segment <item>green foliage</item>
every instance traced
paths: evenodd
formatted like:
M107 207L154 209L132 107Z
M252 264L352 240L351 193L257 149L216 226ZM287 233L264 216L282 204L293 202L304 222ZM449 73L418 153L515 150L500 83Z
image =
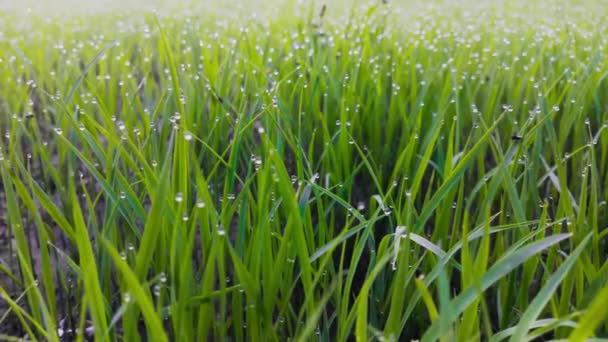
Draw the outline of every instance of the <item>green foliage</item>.
M566 339L580 341L608 336L607 192L608 188L608 108L604 97L608 90L606 6L594 1L451 3L402 4L381 1L359 2L346 7L290 1L255 13L248 6L226 5L212 9L190 4L177 10L93 13L61 17L42 13L16 14L17 8L0 12L0 234L9 242L0 255L0 340L26 335L33 340L85 339L108 340L323 340L436 341Z

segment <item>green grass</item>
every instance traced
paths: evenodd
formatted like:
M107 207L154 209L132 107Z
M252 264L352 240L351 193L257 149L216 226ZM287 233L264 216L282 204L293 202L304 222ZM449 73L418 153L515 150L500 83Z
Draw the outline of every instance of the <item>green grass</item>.
M0 258L0 339L63 340L68 339L190 341L194 340L275 341L411 340L436 341L600 340L608 337L608 129L607 7L600 1L528 1L490 3L361 1L347 5L287 1L252 12L253 5L193 6L165 11L142 9L69 14L5 9L0 14L0 238L4 238Z

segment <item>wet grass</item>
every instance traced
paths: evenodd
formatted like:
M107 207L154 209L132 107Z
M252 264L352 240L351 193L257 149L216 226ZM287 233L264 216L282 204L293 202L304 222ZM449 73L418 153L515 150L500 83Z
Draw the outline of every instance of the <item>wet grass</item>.
M608 186L608 88L606 7L599 2L511 2L507 4L399 3L376 1L341 7L336 5L284 3L275 10L189 8L166 12L90 13L61 18L36 12L19 16L6 9L0 18L0 238L4 239L0 261L0 340L26 336L33 340L268 340L477 340L584 339L608 336L607 190Z

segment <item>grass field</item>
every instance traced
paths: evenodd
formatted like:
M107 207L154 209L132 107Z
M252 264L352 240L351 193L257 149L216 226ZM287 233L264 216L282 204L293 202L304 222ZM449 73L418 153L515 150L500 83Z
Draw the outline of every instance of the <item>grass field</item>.
M51 6L31 8L3 6L0 20L0 340L29 340L270 341L407 341L600 340L608 337L608 50L608 6L602 1L369 1L346 4L299 1L183 5L157 11L151 5L64 11Z

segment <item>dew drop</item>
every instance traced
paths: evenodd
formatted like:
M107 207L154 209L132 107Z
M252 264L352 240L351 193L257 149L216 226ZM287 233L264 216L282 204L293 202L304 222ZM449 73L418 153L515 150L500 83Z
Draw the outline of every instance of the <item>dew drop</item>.
M225 228L224 230L222 226L218 226L218 229L217 234L220 236L225 236L226 234Z
M362 211L365 210L366 207L364 202L360 201L357 204L357 209L358 211Z

